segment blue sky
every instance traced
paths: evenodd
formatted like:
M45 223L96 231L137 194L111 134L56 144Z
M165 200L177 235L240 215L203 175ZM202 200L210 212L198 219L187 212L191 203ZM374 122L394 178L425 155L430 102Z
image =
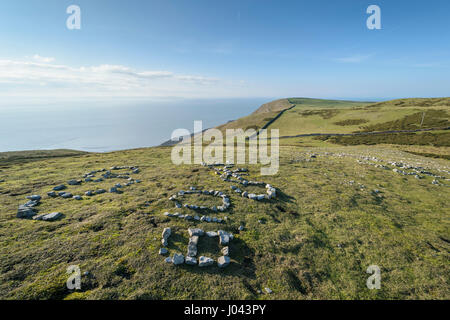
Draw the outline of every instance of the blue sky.
M283 97L302 96L327 98L382 99L406 97L450 96L450 2L446 0L414 1L399 0L391 1L336 0L294 1L242 0L238 1L194 0L121 1L103 0L5 0L0 3L0 101L36 101L40 99L65 99L92 98L107 99L164 98L169 97L190 98ZM66 8L74 3L81 8L81 30L67 30L66 25ZM367 7L374 4L381 8L381 30L370 30L366 27Z

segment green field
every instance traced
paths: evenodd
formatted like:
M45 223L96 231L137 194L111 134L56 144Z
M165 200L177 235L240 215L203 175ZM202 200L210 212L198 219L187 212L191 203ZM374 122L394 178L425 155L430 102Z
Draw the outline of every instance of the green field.
M279 172L272 176L259 176L260 165L238 165L250 169L249 179L269 183L278 189L278 198L259 202L243 198L230 190L231 183L223 181L208 168L198 165L174 165L170 158L172 149L168 147L147 148L100 154L60 153L27 153L30 161L0 153L0 299L327 299L450 299L450 211L448 207L450 196L450 161L443 158L449 153L448 145L408 143L390 137L371 142L361 141L343 146L332 138L320 139L313 137L281 139ZM265 106L265 110L221 127L239 124L263 126L265 120L294 105L271 125L285 135L294 135L317 130L346 130L351 132L401 119L425 110L449 111L448 99L407 100L372 104L353 102L308 101L304 99L289 99L291 103L276 104L277 112ZM227 268L168 265L158 253L162 230L170 226L174 234L169 241L169 253L187 253L188 227L199 227L206 231L226 230L235 234L230 246L231 263ZM141 172L134 177L143 181L125 188L123 194L105 193L81 200L50 198L45 195L55 186L82 176L86 172L123 165L140 167ZM180 190L187 190L191 186L222 191L231 197L231 209L215 216L229 219L223 224L179 220L163 216L166 211L194 214L191 209L175 209L169 197ZM43 195L39 213L60 211L64 215L60 220L49 222L15 218L18 206L26 202L25 197L34 194ZM66 288L66 268L74 264L90 274L82 277L82 290L71 291ZM89 182L67 188L70 193L83 195L86 190L110 187L121 179L108 179L103 182ZM381 290L370 290L366 287L367 269L371 264L381 267ZM198 254L218 258L220 248L216 240L202 238ZM420 180L413 175L397 173L392 161L430 172L433 176L420 173ZM208 206L217 205L217 198L192 195L186 200ZM422 124L429 127L449 119L440 116ZM447 135L439 141L448 141L447 130L429 133ZM396 122L409 126L415 123L415 117L410 121ZM246 187L247 191L260 192L261 187ZM268 295L264 290L267 286L274 292ZM355 119L365 119L364 123L355 124ZM348 126L334 123L350 121Z

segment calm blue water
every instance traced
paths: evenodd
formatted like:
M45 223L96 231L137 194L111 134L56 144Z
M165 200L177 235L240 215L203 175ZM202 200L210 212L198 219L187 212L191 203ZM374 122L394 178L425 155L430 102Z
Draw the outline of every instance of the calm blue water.
M204 129L216 126L249 114L255 110L262 104L268 101L266 97L259 99L228 99L206 100L181 100L140 102L96 103L92 106L87 103L72 103L62 104L6 107L0 105L0 152L8 151L50 149L57 149L62 148L98 152L103 152L133 148L155 146L170 139L172 131L178 128L185 128L193 132L193 120L202 120Z

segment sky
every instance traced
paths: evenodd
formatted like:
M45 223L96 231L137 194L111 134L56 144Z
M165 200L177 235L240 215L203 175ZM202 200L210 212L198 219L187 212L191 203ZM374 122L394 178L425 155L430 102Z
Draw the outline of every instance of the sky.
M196 98L305 97L375 100L409 97L437 97L450 95L450 4L448 0L409 1L319 0L310 1L260 0L219 1L215 0L120 0L2 0L0 4L0 104L57 100L97 99L104 100ZM370 15L366 11L370 5L378 5L381 11L381 30L370 30L365 23ZM67 29L66 22L70 15L66 11L70 5L78 5L81 10L81 30Z

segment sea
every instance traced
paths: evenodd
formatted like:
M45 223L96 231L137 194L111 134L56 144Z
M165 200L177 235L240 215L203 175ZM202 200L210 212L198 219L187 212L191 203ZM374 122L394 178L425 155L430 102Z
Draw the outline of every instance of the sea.
M193 132L194 121L199 120L203 121L203 129L210 128L247 115L254 111L262 104L270 100L266 98L247 98L245 99L167 99L147 101L101 101L59 102L15 104L11 106L5 105L0 105L0 152L11 151L65 149L69 149L92 152L107 152L128 149L157 146L170 139L174 130L183 128Z

